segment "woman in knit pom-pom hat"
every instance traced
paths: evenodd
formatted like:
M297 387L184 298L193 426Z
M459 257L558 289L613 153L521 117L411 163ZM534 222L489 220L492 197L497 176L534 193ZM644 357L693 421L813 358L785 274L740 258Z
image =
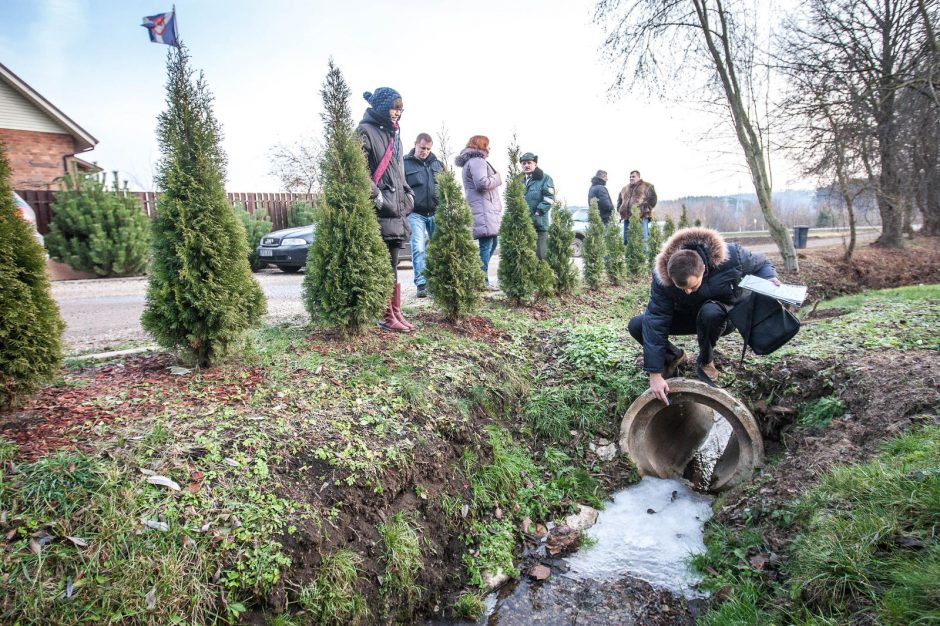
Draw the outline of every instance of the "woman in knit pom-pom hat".
M382 237L388 247L395 284L392 297L380 326L388 330L409 331L415 328L402 317L400 306L400 285L397 279L397 267L400 250L410 237L410 227L407 216L414 208L414 193L406 182L398 122L403 112L402 98L396 90L388 87L380 87L373 92L366 92L362 95L370 105L357 129L367 159L372 180L372 196Z

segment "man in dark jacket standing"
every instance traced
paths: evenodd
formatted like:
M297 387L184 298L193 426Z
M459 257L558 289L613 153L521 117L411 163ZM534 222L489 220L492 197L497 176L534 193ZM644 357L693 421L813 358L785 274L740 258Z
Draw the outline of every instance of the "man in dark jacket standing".
M553 179L537 166L538 156L530 152L526 152L520 158L521 168L524 174L525 197L537 235L536 252L538 258L544 260L547 256L547 246L548 232L550 223L549 212L554 199L555 192Z
M737 244L727 244L716 230L701 228L690 228L678 231L666 241L656 259L648 305L644 313L631 319L628 326L630 334L643 346L643 368L649 373L650 387L655 397L667 403L668 384L665 379L672 376L686 359L684 351L669 341L669 335L697 335L699 350L697 365L699 374L714 379L719 375L714 363L713 350L718 338L733 331L734 327L728 319L728 310L744 297L744 291L736 286L745 275L755 275L779 285L774 268L764 255L751 252Z
M598 207L602 221L606 227L610 220L612 213L614 207L608 191L606 185L608 178L607 172L603 170L599 170L591 180L591 185L588 195L588 207L595 197L598 201Z
M413 212L407 216L411 227L410 241L414 278L418 298L427 298L427 284L424 276L426 245L433 236L435 224L435 214L438 203L435 176L444 169L442 164L431 151L433 143L431 136L421 132L417 137L413 148L404 159L405 176L408 184L413 191L415 196Z
M629 184L622 189L618 198L617 209L623 223L623 229L624 243L627 244L628 226L632 213L635 207L641 220L644 243L648 242L649 234L649 223L651 219L653 209L658 201L654 185L642 180L639 170L632 170L629 176Z

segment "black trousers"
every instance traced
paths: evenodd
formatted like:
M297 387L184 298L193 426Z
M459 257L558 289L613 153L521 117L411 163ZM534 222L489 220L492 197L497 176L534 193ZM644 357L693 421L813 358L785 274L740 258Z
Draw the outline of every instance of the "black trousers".
M386 245L389 252L390 261L395 284L398 280L397 268L399 261L399 255L404 243L399 240L385 240Z
M669 330L669 335L696 335L699 347L699 355L698 359L701 364L706 364L713 361L713 351L718 339L722 336L729 334L735 330L734 326L728 320L727 307L717 302L706 302L699 310L697 315L689 314L674 315ZM632 337L643 346L643 323L646 313L631 318L628 329ZM667 363L679 356L681 350L667 339L666 353L665 357Z

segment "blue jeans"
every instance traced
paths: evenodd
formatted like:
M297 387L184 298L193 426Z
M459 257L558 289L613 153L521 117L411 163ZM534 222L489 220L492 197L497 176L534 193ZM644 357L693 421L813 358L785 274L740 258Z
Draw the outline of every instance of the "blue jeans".
M490 259L497 245L498 236L492 236L488 237L483 237L479 238L479 252L486 285L489 285L488 267Z
M415 285L420 286L426 284L426 279L423 275L425 264L427 242L432 238L435 226L435 220L434 216L427 216L413 212L407 216L411 229L410 241Z
M644 242L644 246L648 252L649 226L650 218L641 218L642 236ZM623 223L623 236L624 244L627 245L628 241L628 234L629 220L625 220Z

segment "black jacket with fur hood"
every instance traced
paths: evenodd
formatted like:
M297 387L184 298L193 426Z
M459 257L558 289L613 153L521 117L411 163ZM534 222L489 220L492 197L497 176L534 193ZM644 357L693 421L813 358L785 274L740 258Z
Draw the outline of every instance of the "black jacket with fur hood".
M744 291L736 286L745 275L754 275L767 279L777 277L774 267L763 254L751 252L735 243L727 244L717 231L704 228L689 228L678 231L666 241L656 259L649 301L643 323L644 370L648 372L662 372L664 368L665 350L670 328L675 316L689 316L694 320L703 304L712 301L727 305L735 305L744 295ZM668 261L674 253L683 249L695 250L703 259L706 269L700 288L689 295L674 285L667 272Z

